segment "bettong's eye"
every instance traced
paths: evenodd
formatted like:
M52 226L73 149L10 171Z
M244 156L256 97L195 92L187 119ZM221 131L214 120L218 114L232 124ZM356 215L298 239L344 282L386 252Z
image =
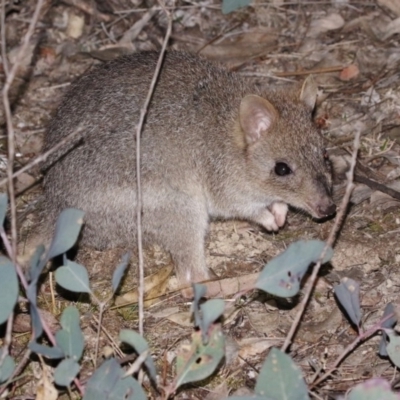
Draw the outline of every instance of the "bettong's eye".
M324 149L323 153L323 157L325 161L329 161L329 155L326 149L325 151Z
M275 171L276 175L281 176L285 176L291 174L292 172L291 168L285 163L283 162L277 162L275 166Z

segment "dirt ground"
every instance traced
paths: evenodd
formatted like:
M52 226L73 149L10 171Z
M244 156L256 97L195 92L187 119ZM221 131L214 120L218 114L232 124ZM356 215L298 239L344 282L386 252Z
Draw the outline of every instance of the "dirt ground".
M342 0L320 1L253 1L252 5L224 16L219 0L186 1L177 0L174 8L169 1L174 20L169 48L198 53L264 85L285 85L301 81L312 72L320 90L315 120L329 141L329 153L335 169L334 191L337 205L343 196L355 132L361 134L361 146L356 171L356 184L346 218L335 247L333 260L321 275L290 352L308 382L312 381L316 369L328 369L348 344L355 340L357 333L337 307L332 288L343 276L351 277L360 283L363 327L368 328L381 318L385 305L391 301L396 307L399 302L400 267L400 201L383 192L390 188L400 192L400 4L397 0L361 1ZM10 93L16 144L15 170L38 157L46 127L63 94L73 80L94 65L128 53L144 50L160 50L168 21L155 2L137 0L53 1L47 0ZM247 294L247 300L239 306L230 297L225 295L230 316L225 319L224 330L228 338L227 362L217 374L200 385L190 386L178 393L176 399L221 399L242 387L253 388L260 368L271 346L281 346L298 309L299 298L284 300ZM328 238L333 221L317 222L292 209L285 226L279 233L271 234L243 221L219 221L212 223L207 242L207 263L219 278L237 277L260 271L263 265L297 239ZM163 295L145 309L145 333L163 383L174 376L173 359L177 348L190 337L193 329L188 317L190 306L180 295ZM333 399L358 383L372 377L384 377L396 386L399 376L390 361L377 355L380 336L375 336L360 346L343 361L334 376L313 389L318 399ZM86 299L72 298L56 288L54 300L50 288L55 285L47 278L40 291L39 304L56 318L71 301L80 308L87 349L83 361L82 378L89 374L96 338L96 308ZM35 0L7 0L5 4L5 31L8 61L12 66L34 11ZM40 197L40 175L37 166L16 178L18 224L21 237L36 223L35 210ZM98 296L105 298L110 289L111 276L122 250L105 254L85 248L79 259L89 269L91 283ZM105 314L100 347L111 346L121 328L137 329L138 308L134 305L129 308L114 308ZM16 387L14 395L34 396L36 384L42 373L39 363L31 362L26 369L27 376ZM145 253L146 275L170 267L169 257L155 246ZM4 114L1 109L0 174L5 177L7 162L7 133ZM29 339L29 334L15 337L12 353L18 361ZM121 292L132 290L136 281L136 260L135 256ZM0 79L4 81L4 62L0 66ZM159 283L158 294L166 292L167 288ZM158 396L146 386L150 399Z

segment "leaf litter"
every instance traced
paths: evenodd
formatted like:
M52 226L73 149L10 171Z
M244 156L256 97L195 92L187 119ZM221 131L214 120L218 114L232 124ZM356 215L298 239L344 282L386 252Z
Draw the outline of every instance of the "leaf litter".
M176 4L171 48L196 52L264 85L283 85L301 81L311 72L320 88L316 120L330 144L329 150L335 169L334 196L339 200L343 194L354 132L361 132L361 148L356 173L360 178L352 197L347 219L335 248L331 268L324 271L291 350L307 381L314 373L310 360L318 365L331 364L357 333L338 315L331 287L345 277L353 278L360 283L361 307L369 325L380 317L387 302L398 304L400 249L397 238L400 231L399 200L381 191L389 187L399 192L400 100L400 9L396 0L361 1L339 0L319 2L253 1L252 5L226 15L222 14L220 1L204 0L198 3L179 0ZM167 22L161 12L150 12L143 1L105 0L100 2L64 2L51 5L39 23L10 93L13 107L17 149L17 166L25 165L39 154L44 130L62 95L73 80L93 65L120 55L143 50L158 50ZM213 222L207 242L207 263L216 275L226 280L222 296L228 297L234 293L230 279L240 282L260 270L263 265L295 241L301 239L326 239L333 222L316 223L302 213L291 211L285 228L277 234L268 234L252 224L237 221ZM238 306L223 329L245 359L234 356L222 371L231 390L254 383L256 375L252 366L259 367L265 358L265 350L270 346L264 335L275 345L281 344L296 312L297 300L261 298ZM179 295L166 295L146 309L145 330L159 371L165 368L164 351L177 351L179 344L193 332L185 317L189 307ZM347 390L353 384L374 376L393 377L393 366L378 357L374 339L361 346L340 365L337 377L319 390L321 398ZM109 291L113 269L126 249L102 253L85 248L78 261L89 268L91 286L97 294ZM40 198L40 185L31 185L40 179L38 168L34 168L17 180L18 196L17 202L22 238L38 220L33 204ZM33 0L18 3L6 2L7 61L13 62L35 5ZM101 335L101 346L108 345L122 327L136 328L137 314L135 308L110 310L102 322L109 335ZM146 276L171 266L170 258L155 245L145 251ZM132 255L133 262L123 282L122 292L128 292L136 286L136 257ZM94 351L96 328L92 322L83 325L88 355ZM45 281L39 297L39 306L52 312L50 282ZM215 378L202 386L191 389L197 398L203 398L221 383ZM6 145L3 139L0 143L1 177L5 177ZM58 313L70 303L59 291L56 295ZM90 317L91 305L81 302L80 311ZM24 394L35 394L34 383L23 386ZM24 341L18 340L13 350L17 355L24 345ZM4 114L0 109L1 135L5 135ZM168 367L167 377L171 379L173 371ZM3 67L0 71L0 80L4 81ZM162 310L173 310L173 317ZM168 292L163 284L161 294Z

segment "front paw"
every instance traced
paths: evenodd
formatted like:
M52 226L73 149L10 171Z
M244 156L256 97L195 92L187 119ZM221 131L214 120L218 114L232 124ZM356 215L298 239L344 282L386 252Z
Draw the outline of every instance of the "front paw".
M271 231L278 231L279 227L276 220L274 215L267 209L264 209L259 215L256 221L258 223L266 229L266 230Z
M270 207L271 212L273 215L276 223L278 227L282 227L285 223L288 210L288 208L287 204L280 202L275 202L277 203L273 203Z

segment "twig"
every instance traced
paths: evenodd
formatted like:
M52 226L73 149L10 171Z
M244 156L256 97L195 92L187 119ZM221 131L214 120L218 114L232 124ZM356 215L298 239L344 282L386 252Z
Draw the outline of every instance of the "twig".
M366 177L356 174L354 176L354 181L364 184L371 188L371 189L379 191L388 195L398 200L400 200L400 192L380 183L374 181Z
M165 7L163 0L159 0L160 5L166 14L168 19L168 24L167 31L165 35L162 47L155 70L148 93L140 113L140 117L136 132L136 165L137 187L137 231L138 253L139 275L139 333L143 336L144 304L144 274L143 257L142 234L141 223L142 201L140 164L140 144L141 134L147 112L159 75L169 39L172 31L172 18L170 12Z
M16 262L17 244L17 227L16 208L14 184L12 176L13 176L13 172L15 151L15 141L11 110L8 95L11 85L21 64L22 60L26 53L31 38L37 23L44 0L37 0L36 7L27 31L23 39L22 45L16 57L15 62L11 69L6 74L6 80L2 92L4 108L7 126L8 138L8 161L7 166L8 188L10 201L12 250L11 258L14 263ZM7 56L6 52L5 37L2 37L2 43L5 43L2 47L2 57L4 61ZM5 29L2 29L1 34L5 35ZM4 9L4 4L5 0L3 0L3 11ZM3 21L5 18L3 15Z
M280 77L297 76L313 74L318 74L336 72L341 71L346 67L344 66L336 66L332 67L320 68L309 70L304 70L288 72L278 72L273 75Z
M147 12L142 16L142 18L135 22L132 27L127 30L119 41L118 43L121 44L131 44L157 12L154 7Z
M63 0L63 2L69 5L78 9L79 10L104 22L109 22L112 18L110 15L99 12L95 7L79 0Z
M335 219L335 222L331 230L325 246L320 256L318 261L314 267L306 290L299 310L293 322L290 330L286 337L285 341L282 347L282 351L286 351L291 343L293 337L296 332L309 300L312 292L313 291L322 262L329 247L333 246L340 228L344 219L346 210L354 187L353 179L360 142L360 132L357 132L354 139L352 158L351 160L350 169L347 176L348 180L345 193L339 210Z
M2 60L3 68L6 77L9 74L8 63L7 57L5 57L6 53L6 47L5 18L5 6L6 0L2 0L1 17L1 46Z
M355 339L354 342L350 343L344 351L340 355L335 361L331 368L324 374L311 384L310 389L316 386L330 376L336 369L346 356L352 352L358 345L366 340L372 336L377 332L383 329L382 324L394 316L394 314L390 314L381 320L378 324L371 327L371 328L364 332Z
M14 179L21 174L30 169L41 162L46 160L48 156L49 156L55 152L60 148L63 146L79 133L81 132L81 131L80 127L73 132L64 138L55 146L39 156L35 159L27 164L23 167L17 171L13 173L12 178L13 179ZM9 178L6 178L1 181L0 182L0 187L9 182Z

